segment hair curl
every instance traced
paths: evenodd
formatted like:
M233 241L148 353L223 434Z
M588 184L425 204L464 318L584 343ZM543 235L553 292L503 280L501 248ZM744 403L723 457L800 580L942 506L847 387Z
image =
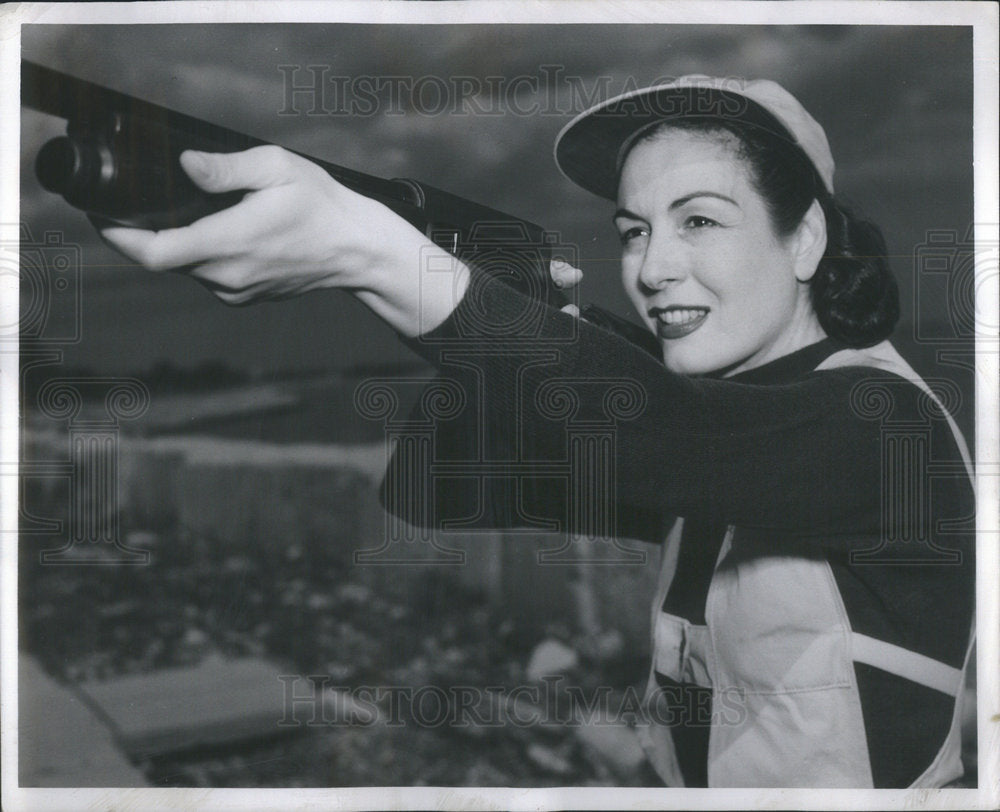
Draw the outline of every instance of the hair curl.
M787 237L797 229L815 199L819 202L826 219L827 246L810 283L810 300L819 322L827 335L851 347L871 346L887 338L896 326L900 311L898 287L889 264L884 236L876 225L856 215L828 192L808 157L786 136L740 120L688 117L665 121L641 140L650 139L667 130L683 130L717 134L728 133L736 139L738 154L748 166L753 186L765 201L774 229L779 236Z

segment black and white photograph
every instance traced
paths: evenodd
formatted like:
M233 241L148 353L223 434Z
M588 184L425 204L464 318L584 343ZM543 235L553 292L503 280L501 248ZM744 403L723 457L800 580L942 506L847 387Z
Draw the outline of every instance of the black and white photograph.
M380 2L376 3L24 3L3 10L0 198L3 803L4 809L826 808L996 809L999 783L998 424L997 7L979 3Z

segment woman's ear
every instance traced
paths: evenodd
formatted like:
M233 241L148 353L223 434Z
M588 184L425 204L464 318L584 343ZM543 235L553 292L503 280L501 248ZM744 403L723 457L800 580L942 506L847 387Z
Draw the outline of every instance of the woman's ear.
M812 278L825 251L827 243L826 218L819 201L814 199L810 207L804 216L793 237L795 272L796 279L801 282L808 282Z

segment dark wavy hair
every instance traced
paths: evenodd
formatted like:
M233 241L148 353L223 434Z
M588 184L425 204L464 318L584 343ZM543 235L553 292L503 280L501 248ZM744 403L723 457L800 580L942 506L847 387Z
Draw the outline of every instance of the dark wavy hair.
M779 236L788 237L797 228L814 200L818 200L826 219L827 247L810 282L810 299L819 322L827 335L851 347L871 346L887 338L895 328L900 312L898 286L889 265L884 237L876 225L856 215L827 191L811 162L797 145L784 136L762 127L739 120L689 117L665 121L641 140L655 138L658 133L676 129L714 134L728 133L735 137L739 156L749 167L753 186L765 201L774 229Z

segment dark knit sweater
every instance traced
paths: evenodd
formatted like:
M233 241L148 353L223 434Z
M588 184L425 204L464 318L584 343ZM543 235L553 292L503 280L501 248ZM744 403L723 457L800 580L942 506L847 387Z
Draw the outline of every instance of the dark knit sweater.
M613 426L614 525L620 535L659 541L673 516L686 517L677 570L664 609L703 625L707 587L727 524L766 531L767 536L826 557L833 571L854 630L962 668L974 606L974 499L953 434L919 389L906 380L866 366L815 371L816 366L841 347L829 339L728 379L670 374L660 362L615 335L533 302L501 285L491 285L466 297L443 325L409 344L462 390L466 406L459 417L436 422L434 459L481 462L489 477L435 477L432 520L425 514L416 519L440 525L478 513L478 523L504 527L552 521L564 530L575 531L564 479L551 474L552 464L567 460L569 425ZM925 770L949 731L953 698L866 665L856 664L875 787L904 787ZM902 427L927 439L922 465L908 476L923 479L925 498L919 507L899 513L883 496L887 474L883 452L888 434ZM688 786L704 785L708 728L676 728L674 734ZM622 381L641 392L641 414L627 407L609 417L608 392ZM560 380L572 391L572 409L553 408L551 385ZM889 523L897 538L868 562L851 555L877 549ZM929 542L960 555L945 563ZM863 396L864 391L881 393L887 410ZM397 504L388 507L405 515L408 506ZM386 480L401 475L391 464Z

